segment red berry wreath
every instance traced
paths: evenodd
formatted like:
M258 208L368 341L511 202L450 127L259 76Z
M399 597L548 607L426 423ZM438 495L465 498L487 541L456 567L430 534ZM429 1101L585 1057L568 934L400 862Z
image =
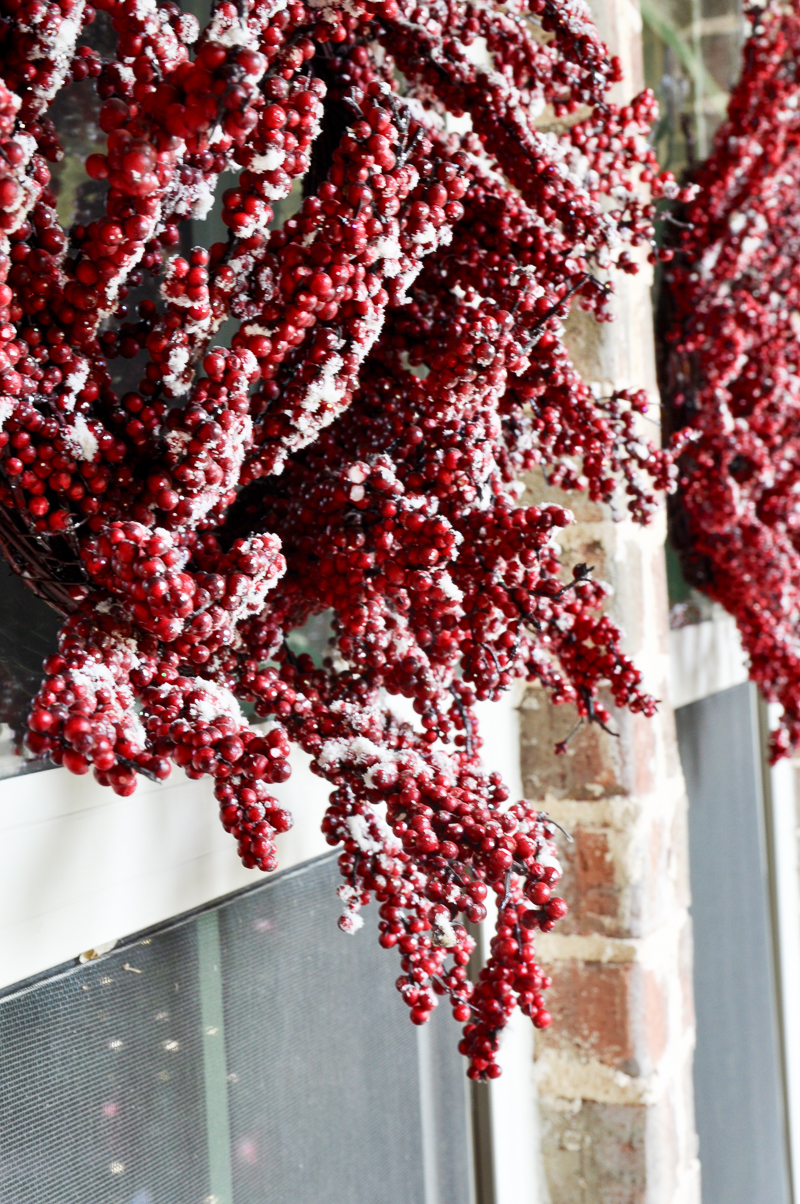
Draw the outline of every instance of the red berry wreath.
M573 519L560 505L519 506L518 474L540 464L553 484L608 501L621 481L633 516L646 521L670 463L637 432L643 393L596 399L574 372L560 338L571 299L607 321L611 266L636 271L626 249L651 239L653 211L636 186L673 190L645 143L655 104L647 92L622 109L604 99L618 73L580 0L535 0L532 13L480 4L383 0L219 2L204 30L171 0L103 0L97 13L81 0L2 0L0 114L0 544L12 565L65 619L29 720L30 751L129 795L139 773L163 780L175 762L191 777L214 776L222 819L247 867L276 868L274 837L293 822L269 791L288 776L292 742L334 788L323 826L330 845L341 845L343 930L354 931L371 896L380 902L380 943L401 953L399 989L417 1024L446 996L461 1023L472 1078L495 1077L498 1035L516 1004L541 1028L549 1023L532 941L567 910L551 893L560 876L549 821L482 766L474 706L523 677L604 724L597 685L608 681L616 704L649 714L654 707L602 606L606 590L579 564L563 585L555 535ZM61 230L47 164L61 155L48 107L64 89L96 87L107 150L89 155L86 172L106 189L98 219ZM499 918L490 961L473 987L464 969L474 944L460 920L481 921L488 890L498 896ZM239 175L222 197L227 241L174 254L188 227L208 215L223 171ZM321 664L292 651L286 637L323 612L332 614L332 655ZM108 365L118 354L142 364L139 387L118 397ZM85 39L93 21L113 26L117 54L105 62ZM130 317L124 300L149 277L161 277L159 304L145 298ZM295 190L303 193L295 215L273 229L273 205ZM418 725L398 720L388 704L392 695L412 699ZM469 117L470 133L448 133L448 116ZM230 346L214 346L215 332L234 318ZM560 127L536 129L545 105ZM268 722L252 728L240 703Z

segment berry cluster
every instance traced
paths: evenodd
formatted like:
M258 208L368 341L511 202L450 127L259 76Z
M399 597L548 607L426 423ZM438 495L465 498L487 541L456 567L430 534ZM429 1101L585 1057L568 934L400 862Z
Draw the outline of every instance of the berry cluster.
M671 420L679 441L680 489L674 503L672 531L690 580L735 616L750 663L750 673L767 698L783 705L782 723L772 737L772 759L783 756L800 742L800 661L797 644L797 617L800 600L800 438L800 227L796 200L800 177L800 114L795 64L800 48L800 8L770 4L749 14L752 31L745 47L743 75L731 97L727 119L719 129L711 156L691 176L696 196L671 219L661 318L663 392L671 404Z
M651 196L676 194L645 142L655 109L649 92L618 108L605 99L619 74L580 0L536 0L530 12L451 0L250 0L249 6L219 0L205 29L170 0L0 0L0 546L11 564L65 619L29 718L28 749L129 795L141 773L161 781L176 763L191 777L213 776L222 819L246 866L276 867L275 837L293 822L269 791L288 777L293 743L333 789L323 831L341 853L343 930L354 932L371 897L380 903L380 943L401 953L400 992L417 1024L446 996L461 1024L472 1077L495 1077L499 1035L517 1003L539 1028L549 1023L532 937L564 915L552 825L483 766L474 706L524 678L605 725L597 691L606 682L617 705L650 715L655 707L603 609L605 590L582 564L563 582L557 537L573 516L555 503L520 507L518 474L541 465L553 484L609 502L618 490L633 517L644 522L671 479L671 458L642 438L643 393L594 394L574 372L560 336L573 300L605 322L614 270L636 271L629 250L653 239ZM62 154L48 106L69 87L95 90L106 147L87 156L87 176L105 189L102 214L62 231L47 166ZM465 969L474 945L463 923L483 921L493 894L499 920L489 962L473 987ZM224 173L236 173L220 200L227 241L191 249L188 225L207 217ZM320 663L292 649L293 633L322 614L331 618L330 654ZM128 360L137 387L115 391L113 360ZM117 51L103 58L88 37L96 21ZM272 206L294 194L295 213L276 225ZM416 721L398 719L391 699L409 699ZM560 120L560 134L536 128L544 109ZM134 291L157 278L161 297ZM212 343L227 322L228 347ZM470 129L449 133L450 115Z

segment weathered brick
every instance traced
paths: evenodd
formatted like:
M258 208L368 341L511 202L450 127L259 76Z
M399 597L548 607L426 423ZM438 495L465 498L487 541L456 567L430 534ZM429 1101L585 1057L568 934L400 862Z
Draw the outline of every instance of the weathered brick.
M635 1044L640 1073L651 1074L665 1053L670 1035L670 1024L668 990L663 971L657 973L652 970L637 967L634 976L636 993L640 997L631 1002L637 1011L638 1039Z
M553 707L543 689L533 688L527 691L520 708L521 768L526 798L545 799L549 794L557 798L596 799L626 792L623 782L623 765L620 743L597 726L585 724L571 737L565 755L557 755L554 750L557 743L567 738L575 726L577 718L574 708L568 705Z
M589 1056L626 1073L638 1073L631 1009L632 977L636 968L630 964L609 964L575 961L559 963L553 974L553 985L548 992L548 1007L553 1017L553 1025L537 1042L538 1049L553 1048L559 1049L573 1048L582 1055Z
M624 935L625 926L627 889L617 881L617 869L611 849L608 830L587 828L579 826L572 830L573 843L561 842L561 861L565 876L559 886L559 893L570 900L570 912L558 927L562 933L601 933L612 936Z
M548 484L541 470L536 469L525 475L524 481L526 488L520 503L526 506L539 504L543 500L552 501L572 511L577 522L581 524L607 522L608 514L606 507L589 499L585 492L569 492L554 488Z
M645 1204L647 1194L646 1151L647 1110L644 1106L608 1105L583 1101L577 1110L566 1110L544 1099L540 1105L542 1119L544 1163L552 1204Z

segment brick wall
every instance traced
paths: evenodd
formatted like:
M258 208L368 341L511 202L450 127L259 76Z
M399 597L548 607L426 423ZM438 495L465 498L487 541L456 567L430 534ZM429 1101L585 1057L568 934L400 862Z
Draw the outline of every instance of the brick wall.
M530 688L521 703L522 774L526 797L537 799L574 836L574 845L564 843L564 893L572 912L538 947L555 980L548 997L555 1021L551 1029L537 1036L536 1051L545 1172L552 1204L691 1204L699 1200L699 1169L693 1113L691 1068L694 1040L685 794L670 707L664 701L655 720L615 713L619 739L586 725L572 739L565 757L556 757L552 748L575 724L572 708L552 708L539 689ZM668 677L668 624L663 550L664 514L644 531L581 497L558 495L579 520L562 538L566 564L587 561L614 588L610 608L626 633L626 651L635 656L651 692L665 700ZM649 291L652 276L648 268L619 284L616 323L600 327L579 311L569 321L572 357L585 380L618 387L645 386L657 401ZM629 0L598 0L594 11L602 34L623 60L629 94L641 87L641 16ZM531 478L527 494L531 502L555 494Z

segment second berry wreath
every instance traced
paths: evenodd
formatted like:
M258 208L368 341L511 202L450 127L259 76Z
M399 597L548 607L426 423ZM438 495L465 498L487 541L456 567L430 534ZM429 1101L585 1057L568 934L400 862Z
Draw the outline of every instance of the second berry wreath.
M697 197L672 214L660 308L661 384L672 427L681 433L679 489L672 502L672 534L689 580L726 608L736 619L752 677L768 700L781 704L781 719L771 738L772 760L790 753L800 742L800 659L797 636L800 607L800 557L798 416L800 409L800 238L797 198L800 175L800 111L798 107L797 58L800 47L799 6L771 4L748 11L750 33L744 49L743 71L708 159L689 174Z

